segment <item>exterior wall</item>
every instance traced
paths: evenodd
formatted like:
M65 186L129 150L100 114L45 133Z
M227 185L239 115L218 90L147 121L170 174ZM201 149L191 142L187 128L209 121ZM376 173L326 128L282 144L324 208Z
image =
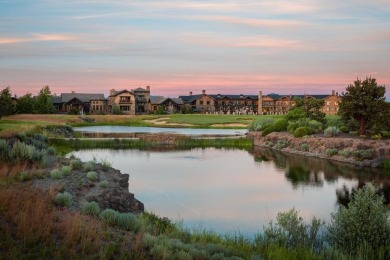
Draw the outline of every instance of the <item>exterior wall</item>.
M275 114L275 100L268 96L263 96L262 101L262 113L265 115L270 115Z
M117 95L111 96L109 98L108 104L110 112L112 112L114 106L118 106L121 113L126 114L130 114L134 115L135 113L135 95L130 92L124 92Z
M105 100L91 100L90 109L90 113L96 113L94 114L101 113L107 113L107 101Z
M296 103L290 96L288 97L284 97L276 101L275 102L275 113L278 114L285 114L296 105Z
M336 115L339 109L339 105L341 101L341 98L337 95L333 95L326 97L324 100L324 105L322 108L322 110L325 114L330 115Z
M196 104L195 105L196 107L200 106L204 107L203 108L201 112L202 113L206 113L206 112L210 113L214 113L215 111L215 102L213 98L207 95L203 95L203 96L196 100Z
M135 114L148 114L151 109L150 96L150 91L138 91L134 93L135 97L135 104L134 108Z

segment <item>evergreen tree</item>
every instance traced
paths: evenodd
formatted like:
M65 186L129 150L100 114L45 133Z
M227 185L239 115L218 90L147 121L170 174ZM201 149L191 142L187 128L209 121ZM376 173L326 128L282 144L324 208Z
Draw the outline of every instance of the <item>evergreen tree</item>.
M35 100L31 93L28 93L18 99L16 106L16 112L20 114L29 114L33 113L35 105Z
M341 115L344 121L347 122L354 119L359 125L359 131L360 135L364 135L367 129L369 129L373 127L377 121L380 121L380 118L386 108L385 97L385 86L378 86L375 78L370 77L363 81L359 79L356 80L353 85L347 86L345 94L343 91L341 98L341 103L339 107L339 115Z
M48 114L53 113L55 112L55 108L52 102L51 96L51 92L49 86L44 86L40 91L37 97L36 96L35 109L36 113L43 114Z
M10 88L9 86L7 87L1 91L0 96L0 118L3 116L7 116L13 114L14 109L13 106L12 98Z

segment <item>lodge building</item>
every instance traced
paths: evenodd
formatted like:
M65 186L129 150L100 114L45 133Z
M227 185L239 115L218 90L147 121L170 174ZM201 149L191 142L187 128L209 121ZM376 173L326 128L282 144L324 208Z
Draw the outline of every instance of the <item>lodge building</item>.
M135 115L154 113L161 107L165 113L181 113L183 106L190 107L194 113L209 114L265 115L285 114L292 108L296 106L296 98L300 98L304 100L312 98L325 100L322 110L325 114L333 115L337 114L341 97L333 90L331 95L287 95L271 94L263 95L262 90L256 95L207 94L205 89L201 94L194 94L190 91L188 95L174 98L150 95L150 86L144 88L138 88L130 90L122 90L118 91L111 89L108 98L104 98L104 94L68 93L63 93L59 96L52 97L53 104L59 113L68 113L75 110L81 111L92 114L113 114L118 113L122 114Z

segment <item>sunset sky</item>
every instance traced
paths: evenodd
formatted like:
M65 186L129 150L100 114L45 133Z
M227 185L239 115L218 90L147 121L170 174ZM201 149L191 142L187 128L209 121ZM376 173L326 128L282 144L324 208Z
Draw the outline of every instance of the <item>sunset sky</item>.
M190 91L197 93L204 89L211 94L257 94L260 89L265 93L294 94L328 94L332 89L341 92L357 78L375 77L380 85L386 85L387 90L386 97L390 99L390 0L301 0L297 1L211 0L186 1L126 0L57 0L0 0L0 89L10 85L13 94L22 95L28 92L35 94L45 85L49 85L53 93L76 91L108 94L110 88L121 89L151 86L152 95L176 96L185 95Z

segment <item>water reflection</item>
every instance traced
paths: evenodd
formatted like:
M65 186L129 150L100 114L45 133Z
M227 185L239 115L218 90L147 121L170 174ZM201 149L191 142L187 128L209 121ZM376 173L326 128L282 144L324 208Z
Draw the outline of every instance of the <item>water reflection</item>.
M278 212L285 211L295 207L307 221L313 216L329 221L330 213L336 210L338 203L343 197L335 192L345 188L351 190L362 182L373 180L384 185L390 181L388 177L384 177L377 172L370 172L318 159L284 154L274 150L257 148L250 152L236 149L225 149L207 148L200 149L164 151L142 150L112 150L108 149L82 150L73 153L83 160L90 160L95 157L98 161L102 159L108 159L114 167L130 175L130 189L145 205L146 209L174 220L182 220L185 226L194 227L203 227L224 233L238 231L250 235L258 231L271 220L275 219Z

